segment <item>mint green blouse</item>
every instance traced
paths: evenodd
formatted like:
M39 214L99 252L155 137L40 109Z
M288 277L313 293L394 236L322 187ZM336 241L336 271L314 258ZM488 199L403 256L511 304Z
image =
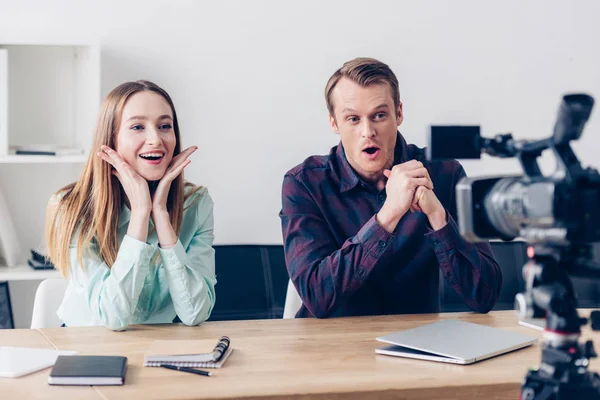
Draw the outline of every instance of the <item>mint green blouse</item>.
M62 303L57 312L58 317L69 327L103 325L114 330L124 330L131 324L170 323L177 315L185 325L198 325L209 317L215 303L215 258L213 246L213 202L207 190L203 188L186 200L186 205L193 204L184 211L179 239L173 248L163 249L158 246L158 238L151 218L148 238L146 244L126 235L130 214L130 209L123 205L118 222L118 238L120 245L115 263L110 267L101 259L95 241L84 254L82 270L77 259L76 237L72 242L70 249L70 266L69 283Z

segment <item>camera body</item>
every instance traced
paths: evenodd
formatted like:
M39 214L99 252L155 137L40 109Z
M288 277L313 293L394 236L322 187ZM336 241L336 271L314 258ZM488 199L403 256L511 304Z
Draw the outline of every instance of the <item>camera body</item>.
M585 94L564 95L552 137L535 141L517 141L509 134L498 135L492 139L481 138L478 126L432 126L427 151L428 159L465 158L480 158L481 153L504 158L515 157L519 159L525 174L520 176L506 176L471 178L463 178L456 186L458 223L461 235L472 242L494 239L510 240L519 237L531 244L541 243L553 246L563 246L600 242L600 176L594 168L583 169L568 143L579 138L593 106L593 98ZM551 150L557 162L557 167L554 173L548 176L542 175L537 160L543 150Z

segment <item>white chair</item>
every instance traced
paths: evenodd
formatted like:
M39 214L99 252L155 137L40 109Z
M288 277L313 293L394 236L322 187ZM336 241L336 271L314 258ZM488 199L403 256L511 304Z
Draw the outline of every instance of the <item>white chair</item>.
M287 290L285 303L283 317L285 319L293 319L298 311L302 305L302 301L296 289L291 280L289 280Z
M34 302L31 325L31 329L58 327L62 326L62 321L57 317L56 312L62 301L69 282L62 278L50 278L41 282L37 289Z

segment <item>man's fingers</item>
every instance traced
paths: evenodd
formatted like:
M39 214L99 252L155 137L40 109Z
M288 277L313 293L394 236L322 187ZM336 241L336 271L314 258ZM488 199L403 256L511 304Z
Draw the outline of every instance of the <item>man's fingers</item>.
M425 168L426 172L426 177L431 183L432 181L432 189L433 187L433 183L429 174L428 170L426 169Z
M387 169L386 168L383 172L384 176L387 178L389 178L392 172L391 170Z
M411 180L411 184L415 187L421 186L425 187L430 190L433 190L433 185L431 181L429 179L425 178L412 178Z
M418 190L417 191L413 200L413 202L411 205L411 207L415 209L417 211L421 211L421 207L419 205L420 200L421 202L422 196L422 192Z
M404 171L408 171L416 169L423 168L424 166L422 162L413 159L404 163L395 165L393 168L395 170Z
M425 173L422 173L424 172L419 170L416 170L412 171L406 172L407 176L410 176L410 179L419 179L419 182L424 182L420 179L424 179L428 182L427 184L419 183L418 187L419 186L425 186L429 189L433 189L433 183L429 178L429 174Z
M428 189L422 186L416 188L415 193L412 204L411 205L411 209L418 212L422 212L422 208L419 206L419 202L421 201L424 194L424 191Z
M430 176L426 168L420 167L414 169L408 170L396 170L394 166L394 169L390 172L386 172L387 170L383 171L384 175L389 178L393 174L396 176L403 176L410 179L413 178L424 178L428 180L431 184L426 186L432 190L433 186Z
M408 171L404 171L403 173L407 176L414 177L425 177L429 179L429 175L427 169L423 167L421 168L419 168Z
M412 160L405 163L397 165L392 168L392 172L388 173L384 169L384 175L389 178L392 173L398 174L402 174L408 177L416 178L420 178L424 177L431 181L431 178L428 171L420 161Z

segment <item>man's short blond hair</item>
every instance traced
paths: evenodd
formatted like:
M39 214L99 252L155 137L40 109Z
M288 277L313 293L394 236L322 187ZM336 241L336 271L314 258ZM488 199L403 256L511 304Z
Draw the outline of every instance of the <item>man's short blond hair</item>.
M372 58L358 57L347 62L330 77L325 89L325 95L327 107L330 115L335 118L333 101L332 100L332 93L336 85L342 78L346 78L364 87L375 84L387 83L390 87L395 109L398 109L400 102L400 97L398 80L392 70L384 63Z

